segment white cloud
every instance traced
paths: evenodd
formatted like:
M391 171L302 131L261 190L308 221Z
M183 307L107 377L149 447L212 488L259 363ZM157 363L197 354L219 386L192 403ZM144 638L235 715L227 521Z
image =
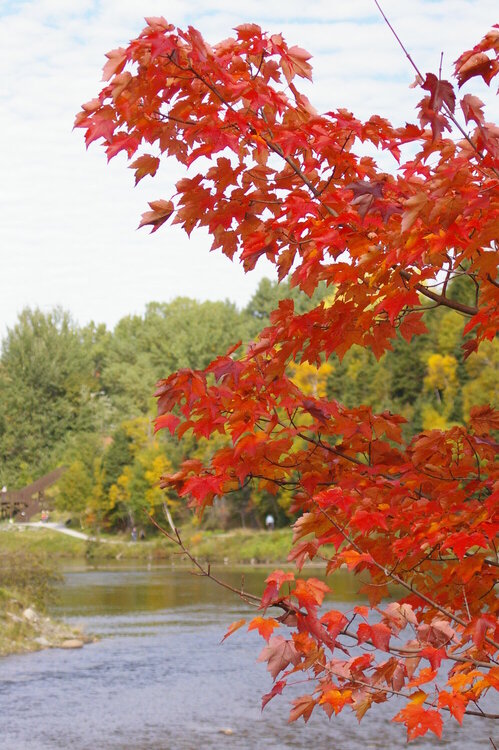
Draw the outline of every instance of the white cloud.
M362 118L377 112L399 122L410 119L419 93L407 88L414 74L370 0L354 0L348 3L323 0L272 2L260 0L240 4L227 0L70 0L27 0L23 3L0 3L0 44L2 72L0 83L2 164L0 242L0 337L26 304L47 309L60 303L82 323L92 319L113 325L124 314L141 311L150 299L167 300L179 295L216 299L228 297L242 305L248 300L262 275L271 273L268 265L245 277L241 269L218 254L208 254L208 236L195 233L190 241L176 228L164 229L153 236L134 230L148 201L169 194L176 173L174 167L163 167L155 181L144 181L134 191L132 174L118 158L108 166L102 150L95 146L86 153L81 131L72 132L73 118L82 103L98 93L105 51L125 44L143 28L143 15L164 15L177 26L196 25L211 43L231 35L233 26L245 21L254 21L271 31L282 31L289 42L309 49L314 56L315 81L308 93L318 108L323 110L345 105ZM382 5L423 71L436 69L443 48L445 72L462 49L472 46L495 21L496 4L490 0L459 0L413 1L387 0ZM490 92L479 92L490 99Z

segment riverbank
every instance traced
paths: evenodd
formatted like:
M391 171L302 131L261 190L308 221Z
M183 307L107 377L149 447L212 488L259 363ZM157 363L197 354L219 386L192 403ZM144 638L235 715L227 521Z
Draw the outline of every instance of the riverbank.
M128 537L104 535L94 540L87 540L71 537L51 529L11 525L4 525L0 530L1 548L6 551L42 552L50 556L50 560L84 559L97 562L115 560L180 562L184 556L179 554L179 548L163 536L131 543ZM182 539L189 551L202 562L229 564L285 564L291 544L292 529L279 529L271 532L245 529L235 529L227 532L205 531L191 526L181 530Z
M26 653L48 648L63 648L67 649L80 648L85 644L95 640L79 630L52 619L41 612L24 596L16 591L5 588L0 588L0 656L18 653Z

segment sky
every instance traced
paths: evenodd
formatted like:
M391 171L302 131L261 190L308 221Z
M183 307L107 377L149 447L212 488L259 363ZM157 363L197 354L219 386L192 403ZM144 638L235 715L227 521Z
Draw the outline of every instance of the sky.
M69 310L78 324L105 322L111 329L126 314L141 314L149 301L169 301L180 295L202 300L229 299L241 307L246 304L263 276L273 276L271 266L263 264L250 274L218 253L209 253L210 238L199 230L188 239L178 227L165 226L153 235L136 228L149 200L171 197L179 171L175 163L133 188L133 174L122 155L107 164L103 149L94 144L86 152L82 130L72 130L74 118L82 104L99 93L105 52L124 45L142 30L145 16L162 15L178 27L195 26L211 44L232 35L232 28L243 22L256 22L271 33L282 32L288 43L306 48L313 56L314 84L306 91L319 112L345 106L361 119L377 113L397 124L415 120L414 108L422 93L409 88L415 74L379 14L372 0L247 0L243 4L234 0L0 0L0 155L3 177L0 183L0 338L4 337L23 308L29 307L48 312L57 305ZM469 49L498 21L496 0L384 0L381 4L421 70L437 72L443 50L443 78L449 76L453 60L465 49ZM484 86L473 86L473 93L491 102L491 95Z

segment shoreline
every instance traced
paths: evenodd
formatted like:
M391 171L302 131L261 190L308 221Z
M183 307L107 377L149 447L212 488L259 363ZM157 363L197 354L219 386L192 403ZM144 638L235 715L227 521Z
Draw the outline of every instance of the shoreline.
M0 524L0 544L3 552L50 559L60 570L70 568L72 563L83 568L104 566L125 565L189 567L191 562L174 545L162 536L140 541L131 541L125 536L102 536L96 539L86 539L79 535L68 535L50 527L4 524ZM96 638L48 616L42 608L38 608L25 591L0 587L0 657L28 653L51 648L81 648L86 644L94 642ZM220 566L289 566L286 557L291 541L292 529L281 529L270 532L236 529L227 532L205 531L191 526L180 530L187 547L200 562Z
M54 619L42 612L16 592L5 588L0 588L0 657L29 653L52 648L78 649L89 643L95 642L96 638L86 634L80 630L60 621Z
M1 547L6 551L40 552L50 555L50 559L60 564L67 560L84 560L91 562L133 561L149 563L178 563L184 556L173 543L162 537L155 537L141 541L131 541L125 536L102 535L96 538L84 539L69 536L49 527L15 526L3 524L0 528ZM230 565L257 565L262 564L289 565L287 558L291 547L292 530L288 528L271 531L243 529L239 528L224 532L202 530L191 526L180 530L185 545L193 555L203 563Z

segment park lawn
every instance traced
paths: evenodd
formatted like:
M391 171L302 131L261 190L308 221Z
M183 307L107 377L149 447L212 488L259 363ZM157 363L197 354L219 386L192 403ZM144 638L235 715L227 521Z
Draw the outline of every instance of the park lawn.
M179 561L178 548L166 539L159 536L143 541L131 543L128 536L103 536L101 541L89 541L78 539L46 528L17 527L0 530L0 545L4 551L30 551L43 552L58 560L70 559L107 560ZM191 553L201 561L230 564L273 563L285 564L290 546L292 533L291 529L279 529L272 532L246 529L235 529L227 532L217 531L207 531L190 526L181 531L182 539Z

